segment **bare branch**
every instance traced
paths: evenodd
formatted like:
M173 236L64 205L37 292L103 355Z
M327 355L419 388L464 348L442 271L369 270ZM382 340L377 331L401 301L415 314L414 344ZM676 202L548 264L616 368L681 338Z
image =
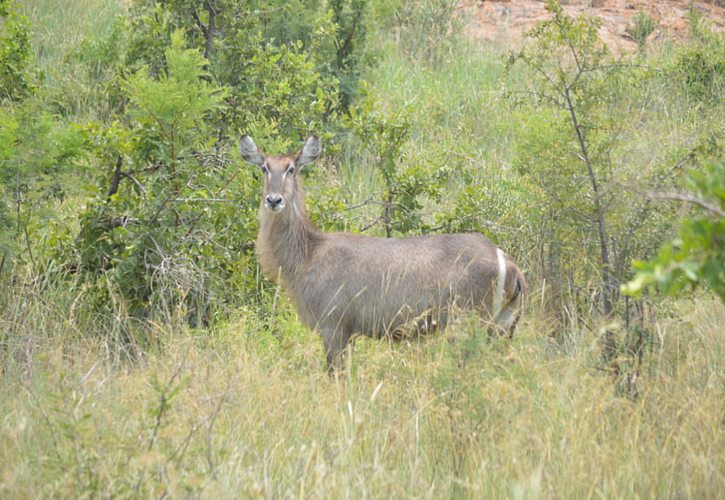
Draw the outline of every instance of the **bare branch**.
M134 225L139 223L141 221L137 218L135 218L126 215L118 217L112 218L109 222L110 228L122 227L126 227L130 225Z
M584 69L581 64L576 50L573 46L570 38L567 38L567 44L570 49L571 52L577 67L579 74L583 73ZM577 75L577 80L579 76L580 75Z
M644 194L649 198L657 200L671 200L680 201L696 205L722 218L725 218L725 212L717 206L697 196L687 193L668 193L648 192Z
M192 17L193 17L205 38L208 36L208 27L204 24L195 8L192 12Z
M648 213L651 210L653 199L646 197L635 214L630 219L629 228L621 246L619 261L616 266L619 274L625 265L629 264L628 255L629 257L631 243L635 234L645 221ZM656 189L660 189L666 181L670 179L673 173L677 170L681 169L686 162L692 159L693 155L692 150L681 158L670 168L666 172L656 175Z
M537 98L548 102L560 108L566 109L565 103L561 101L556 98L541 92L531 91L511 91L511 94L519 94L527 96L532 96Z
M121 172L121 176L125 177L129 179L137 186L144 196L144 198L147 194L147 192L141 183L135 178L133 174L124 172Z
M369 198L364 201L354 205L349 206L341 210L343 212L355 210L371 204L379 205L383 205L383 203L375 198L380 194L376 192L373 197Z
M531 67L538 73L549 83L554 91L558 93L561 97L565 97L564 93L559 89L559 85L554 81L553 77L540 68L532 65Z
M238 203L233 200L222 198L176 198L171 201L178 203L220 203L234 205L238 205Z
M377 217L374 221L361 228L360 229L360 233L363 233L380 223L384 221L382 217Z
M116 163L113 176L111 182L108 193L107 198L110 199L113 195L117 193L119 185L121 175L122 175L121 167L122 167L123 160L122 156L119 156Z

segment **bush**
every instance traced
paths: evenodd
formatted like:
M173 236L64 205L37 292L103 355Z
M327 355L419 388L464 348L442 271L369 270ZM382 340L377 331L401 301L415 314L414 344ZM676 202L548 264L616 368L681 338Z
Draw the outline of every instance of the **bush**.
M165 70L154 78L145 67L126 79L122 90L129 103L129 111L125 119L110 126L88 125L86 134L94 146L98 160L106 164L94 202L82 216L75 267L89 274L99 286L116 288L136 312L143 312L152 304L159 311L174 312L177 305L191 302L190 310L198 312L208 302L217 279L232 275L237 254L228 247L239 233L221 229L233 224L235 202L224 195L231 174L219 175L219 170L227 164L214 153L214 139L208 127L208 118L222 110L226 89L216 87L205 80L207 62L197 49L184 49L182 32L172 34L172 46L165 51ZM210 210L216 202L226 207Z
M638 45L642 49L645 45L648 37L655 29L655 21L644 11L640 9L635 16L634 20L634 24L629 31L629 33L632 38Z
M0 100L4 99L17 100L27 96L31 93L33 88L32 77L29 69L30 59L30 38L29 23L26 17L20 14L13 0L0 0Z
M101 293L109 287L130 304L135 315L188 313L193 323L210 319L209 305L251 301L258 289L252 249L256 231L257 187L253 169L232 169L239 132L249 133L269 150L281 151L296 145L297 138L339 126L339 113L354 95L365 29L365 1L336 1L330 10L316 1L241 4L225 0L208 1L180 0L162 4L149 1L136 2L127 23L118 23L105 44L87 42L82 49L83 57L106 59L108 46L127 47L126 52L115 61L117 88L112 100L116 105L117 121L87 124L85 130L100 171L94 200L83 214L77 249L64 249L69 268L81 270Z
M456 3L449 0L414 0L403 2L395 14L395 22L401 49L408 56L431 65L438 64L453 48L451 44L454 35L460 27L458 21L454 15Z
M686 182L688 193L656 194L652 195L693 203L698 209L680 222L677 236L663 246L657 256L650 260L635 263L636 277L622 288L628 295L639 296L646 289L656 289L664 293L674 295L682 293L686 288L707 287L714 291L725 303L725 165L721 161L707 162L702 169L689 172Z
M719 34L713 32L709 24L698 12L693 5L689 13L690 28L694 42L680 47L677 50L670 70L673 74L676 81L682 85L689 98L705 104L716 104L722 101L723 89L725 82L725 42Z

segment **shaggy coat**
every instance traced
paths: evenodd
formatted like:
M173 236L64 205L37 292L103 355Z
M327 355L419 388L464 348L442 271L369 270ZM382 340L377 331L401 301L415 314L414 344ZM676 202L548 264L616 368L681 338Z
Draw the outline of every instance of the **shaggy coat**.
M476 309L494 328L512 335L519 316L526 285L522 272L487 238L477 233L432 235L401 238L379 238L347 233L325 233L314 227L306 216L302 183L297 173L300 168L318 158L321 153L319 139L311 136L297 155L267 156L261 154L250 137L244 135L239 142L242 156L263 171L264 189L260 210L260 226L256 247L259 262L265 275L280 284L287 292L303 323L321 334L325 347L329 370L338 367L341 357L353 334L372 337L399 336L410 331L425 332L446 327L451 308Z

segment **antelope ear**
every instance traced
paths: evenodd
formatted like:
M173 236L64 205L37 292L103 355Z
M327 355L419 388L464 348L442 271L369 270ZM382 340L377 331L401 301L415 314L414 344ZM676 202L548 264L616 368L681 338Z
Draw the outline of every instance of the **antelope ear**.
M315 136L310 136L306 141L302 149L298 154L295 160L297 167L300 168L317 160L320 156L322 152L321 144L319 138Z
M258 149L251 137L245 134L240 138L239 142L240 152L243 159L250 163L260 167L264 164L264 158Z

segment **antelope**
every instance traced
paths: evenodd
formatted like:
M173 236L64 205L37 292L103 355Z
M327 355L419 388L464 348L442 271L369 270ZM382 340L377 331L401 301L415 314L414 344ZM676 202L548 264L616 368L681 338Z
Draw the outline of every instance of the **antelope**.
M264 155L247 134L238 141L243 159L262 170L264 183L259 214L260 220L256 251L263 273L286 291L294 306L302 323L322 336L329 373L340 369L344 353L353 335L396 338L407 329L422 333L445 328L453 307L476 311L496 330L511 336L519 318L527 283L521 271L497 246L480 233L437 234L398 238L381 238L341 232L323 232L313 226L306 214L300 170L320 157L322 150L320 139L310 136L297 154Z

